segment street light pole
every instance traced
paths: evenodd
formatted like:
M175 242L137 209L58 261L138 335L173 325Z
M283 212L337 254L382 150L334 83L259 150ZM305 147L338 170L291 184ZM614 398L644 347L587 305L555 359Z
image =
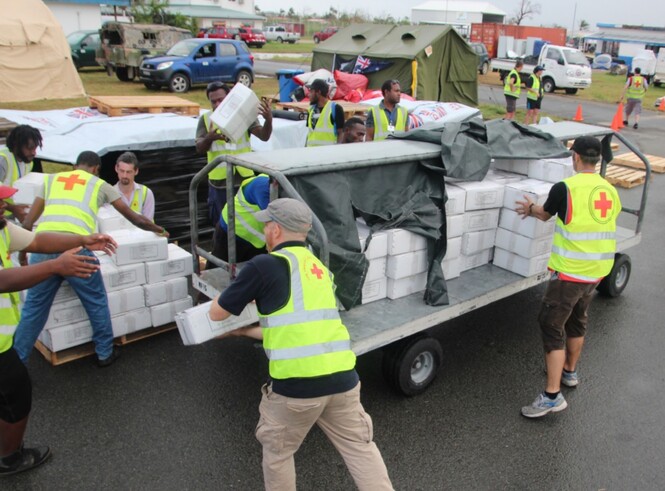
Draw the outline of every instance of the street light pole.
M575 2L574 7L573 20L571 32L571 39L574 39L575 31L576 14L577 2Z

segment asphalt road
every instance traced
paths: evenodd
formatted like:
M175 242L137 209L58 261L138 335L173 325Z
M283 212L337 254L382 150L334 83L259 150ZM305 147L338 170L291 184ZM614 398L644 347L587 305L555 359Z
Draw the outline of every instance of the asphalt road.
M423 395L407 399L391 391L381 376L381 352L372 352L358 359L364 405L374 420L375 436L397 490L575 489L584 490L662 490L665 421L665 358L662 354L665 343L663 290L665 227L665 176L656 175L651 185L641 244L628 252L632 258L632 277L622 296L614 299L595 298L590 311L590 329L579 369L582 382L578 388L564 390L570 407L561 413L533 421L519 416L520 406L530 403L544 385L543 360L536 317L544 287L540 285L430 330L443 346L444 362L438 378ZM3 489L142 489L147 490L216 489L261 490L261 448L252 435L258 416L259 390L268 372L265 357L248 339L221 340L194 347L183 347L176 331L123 347L120 360L109 369L98 369L89 358L52 368L35 351L29 365L34 384L34 406L26 442L50 444L55 456L41 468L3 481ZM317 428L308 437L296 457L299 490L348 490L354 487L342 460ZM649 153L663 153L661 144L653 144L647 125L635 134L638 144ZM636 206L641 188L620 191L624 205Z

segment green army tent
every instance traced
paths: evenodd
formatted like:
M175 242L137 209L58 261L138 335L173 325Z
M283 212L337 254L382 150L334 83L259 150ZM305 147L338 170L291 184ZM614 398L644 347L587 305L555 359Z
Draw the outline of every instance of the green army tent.
M369 88L377 90L386 79L400 80L402 91L419 100L432 100L446 102L456 102L477 106L477 56L460 35L451 26L431 25L411 25L405 26L374 24L353 24L339 31L333 36L316 46L313 51L312 70L323 68L332 71L347 63L355 64L369 78Z

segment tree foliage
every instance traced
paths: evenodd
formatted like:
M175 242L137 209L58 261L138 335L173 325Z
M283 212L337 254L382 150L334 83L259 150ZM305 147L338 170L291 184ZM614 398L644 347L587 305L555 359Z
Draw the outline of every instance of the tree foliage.
M131 12L135 23L155 24L159 24L172 26L187 29L195 35L198 30L198 25L196 19L179 13L172 13L167 10L169 4L169 0L134 0L132 3Z
M525 19L530 18L534 15L541 13L541 5L530 0L520 0L518 7L513 16L509 21L509 23L520 25Z

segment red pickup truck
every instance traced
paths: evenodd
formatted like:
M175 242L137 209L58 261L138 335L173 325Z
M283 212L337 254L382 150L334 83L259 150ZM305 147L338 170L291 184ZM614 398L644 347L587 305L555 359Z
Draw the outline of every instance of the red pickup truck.
M222 26L213 26L213 27L201 29L197 34L197 38L204 38L227 39L241 39L237 28L228 27Z
M336 33L340 29L337 27L328 27L319 32L313 33L313 41L317 44L327 39Z

